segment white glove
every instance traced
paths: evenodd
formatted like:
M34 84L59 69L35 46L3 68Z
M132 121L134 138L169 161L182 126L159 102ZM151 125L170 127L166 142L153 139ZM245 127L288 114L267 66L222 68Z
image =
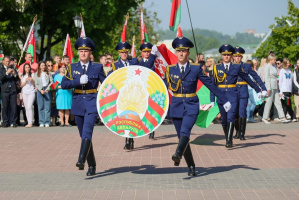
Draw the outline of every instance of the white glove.
M152 46L151 54L156 55L158 51L157 46L155 45Z
M262 93L260 91L258 94L257 92L257 97L260 99L262 97Z
M80 84L83 85L81 84L86 84L88 81L88 76L85 74L81 76L80 79Z
M262 95L263 97L267 96L267 91L262 91Z
M226 112L228 112L231 108L231 104L228 100L228 102L226 102L223 106Z
M213 107L215 106L215 103L213 102L210 103L212 108Z

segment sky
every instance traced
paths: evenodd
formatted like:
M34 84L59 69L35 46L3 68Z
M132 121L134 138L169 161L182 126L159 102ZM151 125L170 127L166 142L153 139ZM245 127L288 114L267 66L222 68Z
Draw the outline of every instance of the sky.
M270 25L275 23L275 17L286 16L287 12L288 0L188 0L188 3L190 11L193 28L198 28L202 29L215 30L223 33L224 34L233 35L237 32L242 32L246 29L256 29L257 33L268 33ZM145 0L144 7L154 12L157 12L158 18L162 21L158 28L164 29L168 29L171 6L170 0ZM186 0L181 0L182 7L181 8L181 29L191 29L189 17L186 2ZM299 0L292 0L296 7L299 7Z

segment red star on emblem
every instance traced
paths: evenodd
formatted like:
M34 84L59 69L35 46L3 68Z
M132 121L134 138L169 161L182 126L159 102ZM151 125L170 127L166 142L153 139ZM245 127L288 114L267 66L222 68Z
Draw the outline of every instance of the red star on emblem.
M143 72L139 70L139 67L136 71L135 69L135 75L139 75L139 77L141 72Z

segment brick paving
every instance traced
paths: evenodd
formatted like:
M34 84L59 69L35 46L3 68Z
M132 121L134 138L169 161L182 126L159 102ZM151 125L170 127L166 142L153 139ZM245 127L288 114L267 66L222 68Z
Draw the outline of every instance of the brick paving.
M150 199L176 200L198 199L299 199L299 123L279 124L266 125L262 123L247 124L247 141L234 140L234 146L231 150L224 147L224 138L221 125L215 124L206 129L193 127L191 138L191 147L195 161L198 175L191 178L187 176L187 169L184 159L179 167L174 167L170 157L175 151L177 140L173 125L162 125L156 132L156 140L150 140L146 137L135 139L135 147L133 151L123 149L125 139L115 135L103 126L96 126L93 138L94 147L97 164L97 174L93 177L85 177L86 170L80 172L75 166L79 151L80 141L76 127L66 128L67 127L35 128L27 129L22 127L14 128L0 128L0 157L1 161L0 174L0 199L125 199Z

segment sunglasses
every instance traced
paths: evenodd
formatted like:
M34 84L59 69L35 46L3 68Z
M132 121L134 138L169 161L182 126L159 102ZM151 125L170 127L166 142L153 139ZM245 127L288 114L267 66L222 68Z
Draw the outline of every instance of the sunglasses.
M280 62L276 62L277 66L278 65L282 64Z
M49 67L54 65L47 65Z

